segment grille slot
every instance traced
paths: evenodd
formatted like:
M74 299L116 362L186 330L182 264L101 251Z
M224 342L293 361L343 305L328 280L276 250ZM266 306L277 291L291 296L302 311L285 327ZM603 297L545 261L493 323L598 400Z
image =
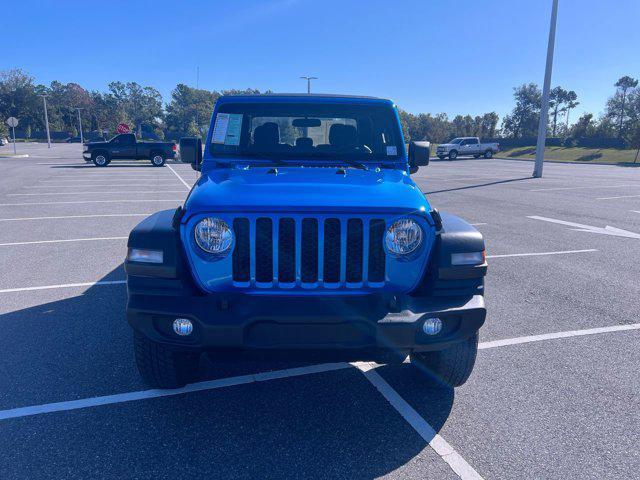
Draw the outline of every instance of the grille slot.
M280 282L287 283L295 282L295 260L296 254L295 231L295 220L292 218L282 218L279 222L278 249L278 277Z
M346 263L346 281L352 283L361 282L363 279L363 223L361 219L353 218L348 220L347 227L347 240Z
M248 282L250 279L250 239L249 220L246 218L237 218L233 220L233 226L236 242L232 258L233 274L233 280L240 282Z
M338 218L325 219L324 228L324 260L323 267L325 283L338 283L340 280L341 233L340 222Z
M255 257L256 281L265 283L272 282L273 278L273 246L272 219L263 217L256 220L256 232L255 247L256 253Z
M382 219L373 219L370 223L369 248L368 269L368 278L370 282L383 282L385 277L385 254L383 248L383 238L385 230L385 221Z
M302 220L301 245L301 281L305 283L312 283L318 281L318 220L314 218L306 218Z

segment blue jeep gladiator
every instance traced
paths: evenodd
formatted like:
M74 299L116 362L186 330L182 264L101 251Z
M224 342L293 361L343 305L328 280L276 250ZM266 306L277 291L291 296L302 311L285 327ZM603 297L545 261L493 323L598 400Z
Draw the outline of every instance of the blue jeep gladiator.
M253 95L221 97L216 103L203 153L201 139L187 138L180 141L181 159L202 173L182 207L153 214L136 226L129 236L126 268L128 289L127 318L134 332L134 347L139 373L154 388L176 388L196 380L200 354L207 353L214 361L245 356L267 359L276 353L287 358L328 357L344 360L403 360L409 355L412 363L450 385L459 386L467 380L475 363L479 330L485 321L484 278L487 269L483 236L462 219L434 210L409 174L429 163L429 146L413 141L406 150L396 107L391 101L377 98L328 95Z

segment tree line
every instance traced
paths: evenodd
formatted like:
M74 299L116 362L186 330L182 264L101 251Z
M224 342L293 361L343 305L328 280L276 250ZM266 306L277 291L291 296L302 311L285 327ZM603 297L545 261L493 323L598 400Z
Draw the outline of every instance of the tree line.
M53 81L48 85L37 84L29 74L19 69L0 71L0 136L7 136L6 120L10 115L19 118L21 134L28 138L45 131L42 96L46 96L50 130L78 136L78 111L81 118L84 131L112 135L118 123L126 123L142 137L168 138L175 139L186 136L206 135L212 110L217 99L223 94L260 94L257 89L211 91L180 84L174 88L168 103L164 104L162 96L156 88L135 83L115 81L108 84L106 91L88 91L78 84ZM534 82L514 87L514 109L501 120L495 111L479 115L457 115L451 119L444 113L423 113L415 114L399 109L400 120L406 138L440 143L457 136L477 136L487 138L529 139L536 136L541 108L541 90ZM640 90L637 79L624 75L613 84L614 89L606 104L604 113L597 118L591 113L584 114L571 123L571 112L580 104L576 92L557 86L550 91L548 136L562 139L567 143L583 138L602 139L618 139L626 145L637 147L640 143Z
M561 139L566 146L574 145L577 139L586 139L601 140L604 146L604 140L616 139L620 142L608 142L613 144L640 147L640 90L637 79L624 75L613 84L614 89L613 94L607 101L604 113L597 118L591 113L585 113L572 123L570 114L580 103L575 91L558 86L550 90L548 137ZM476 136L488 138L531 139L537 136L541 107L541 89L534 83L528 83L514 88L515 105L512 111L504 116L498 129L499 118L495 111L474 117L458 115L451 120L443 113L435 115L427 114L413 114L400 110L400 116L405 136L415 140L428 140L438 143L460 136Z

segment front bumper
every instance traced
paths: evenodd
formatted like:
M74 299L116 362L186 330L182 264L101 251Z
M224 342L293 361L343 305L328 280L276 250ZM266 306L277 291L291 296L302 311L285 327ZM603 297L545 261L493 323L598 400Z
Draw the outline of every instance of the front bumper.
M249 350L390 350L396 352L439 350L470 337L483 325L486 314L483 297L479 295L468 297L419 298L406 296L397 298L378 295L364 295L349 297L313 297L309 296L275 297L254 296L245 294L193 296L165 296L130 293L127 306L127 318L132 328L154 341L173 347L202 350L216 349ZM189 318L194 326L192 335L182 337L173 332L172 323L175 318ZM421 330L424 319L437 316L443 323L443 330L436 335L427 335Z

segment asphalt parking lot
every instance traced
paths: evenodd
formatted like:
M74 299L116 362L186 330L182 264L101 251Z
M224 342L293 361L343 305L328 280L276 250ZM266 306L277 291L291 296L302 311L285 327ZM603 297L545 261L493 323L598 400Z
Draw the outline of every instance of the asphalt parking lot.
M423 377L409 365L260 363L214 364L202 359L203 381L176 392L151 391L139 380L133 359L130 330L124 318L125 294L123 263L129 230L149 213L179 206L197 175L188 165L174 163L155 169L146 162L117 162L102 170L82 161L80 144L18 145L30 158L0 158L0 325L0 478L482 478L637 478L640 467L638 440L640 429L640 169L611 166L546 164L544 179L531 179L531 162L494 159L436 161L413 176L435 207L464 217L485 234L490 265L486 291L488 314L476 367L468 383L453 391Z

